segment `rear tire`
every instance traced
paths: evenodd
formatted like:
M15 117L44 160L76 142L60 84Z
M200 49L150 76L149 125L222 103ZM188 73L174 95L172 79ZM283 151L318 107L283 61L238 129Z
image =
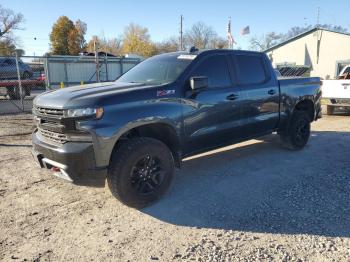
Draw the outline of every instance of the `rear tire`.
M336 107L327 105L326 110L327 115L333 115L334 113L335 108Z
M291 150L301 150L307 143L310 136L310 126L311 128L310 120L308 114L304 111L300 111L296 110L293 114L289 123L286 131L285 132L280 134L281 141L283 146L288 149Z
M8 87L7 91L8 97L9 95L10 100L18 100L20 99L19 88L17 87Z
M133 138L121 144L113 153L110 162L107 178L108 185L114 197L115 197L127 206L135 208L142 208L158 200L166 191L169 187L173 178L174 168L174 160L172 154L167 146L160 141L150 138Z
M30 96L31 94L31 87L28 87L28 86L24 88L25 94L25 96Z
M22 76L22 79L28 79L32 76L31 75L29 72L25 71Z

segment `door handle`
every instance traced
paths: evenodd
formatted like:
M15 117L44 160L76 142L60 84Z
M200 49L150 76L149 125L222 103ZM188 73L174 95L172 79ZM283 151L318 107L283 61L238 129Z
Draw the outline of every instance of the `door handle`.
M238 98L238 95L236 94L231 94L227 96L226 99L229 100L234 100Z
M269 96L270 95L273 95L277 92L275 90L271 89L268 91Z

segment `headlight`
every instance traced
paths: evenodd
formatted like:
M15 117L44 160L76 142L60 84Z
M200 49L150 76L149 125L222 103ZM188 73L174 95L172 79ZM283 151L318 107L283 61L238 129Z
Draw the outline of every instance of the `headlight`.
M104 111L102 107L98 108L85 108L73 109L69 109L65 111L65 116L74 118L75 117L89 117L89 116L99 119L102 117Z

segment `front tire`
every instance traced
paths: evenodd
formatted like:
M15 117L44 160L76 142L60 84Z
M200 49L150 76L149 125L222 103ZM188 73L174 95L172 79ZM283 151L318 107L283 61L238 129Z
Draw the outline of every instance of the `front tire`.
M300 111L296 110L293 114L289 123L288 126L287 130L283 133L280 134L281 141L283 146L290 150L301 150L307 143L310 136L310 131L311 127L310 120L308 114L304 111Z
M166 191L169 187L173 178L174 168L174 160L172 154L167 146L160 141L150 138L134 138L122 143L113 153L111 159L107 177L108 185L114 197L126 205L135 208L142 208L158 200Z

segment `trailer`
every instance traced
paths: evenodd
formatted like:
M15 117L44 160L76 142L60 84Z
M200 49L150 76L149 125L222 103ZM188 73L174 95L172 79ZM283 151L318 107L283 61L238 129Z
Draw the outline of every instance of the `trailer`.
M12 100L17 100L26 96L30 96L32 88L35 87L45 87L45 81L40 79L26 79L22 80L0 80L0 88L2 92L1 93L2 95L7 96ZM20 92L20 85L22 88L22 92Z

